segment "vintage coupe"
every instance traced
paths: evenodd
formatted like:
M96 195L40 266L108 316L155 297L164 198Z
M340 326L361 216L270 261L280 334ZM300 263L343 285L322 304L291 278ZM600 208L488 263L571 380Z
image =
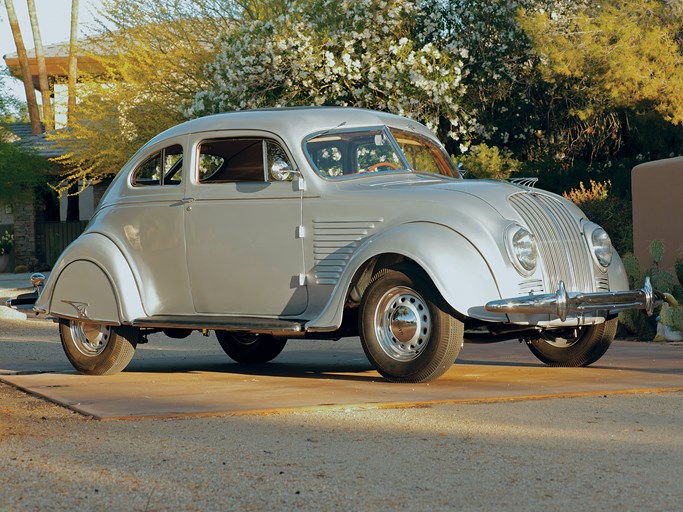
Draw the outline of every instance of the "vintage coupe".
M64 351L75 368L87 374L109 374L123 370L148 334L161 331L172 337L184 337L194 330L214 331L223 350L238 363L264 363L278 356L289 338L330 339L358 335L368 359L386 379L399 382L425 382L440 376L454 363L465 338L487 341L520 338L542 362L557 366L587 366L602 357L615 336L617 310L631 308L653 309L653 292L648 283L643 290L629 290L623 267L605 231L564 198L533 188L531 182L463 180L439 141L425 126L403 117L367 110L328 107L256 110L221 114L190 121L161 133L139 150L114 179L84 233L64 251L43 289L35 308L57 319Z

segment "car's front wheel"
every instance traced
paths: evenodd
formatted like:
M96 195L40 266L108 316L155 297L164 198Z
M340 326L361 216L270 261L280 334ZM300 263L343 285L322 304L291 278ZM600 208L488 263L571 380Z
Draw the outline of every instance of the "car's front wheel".
M607 351L615 337L618 323L618 318L612 318L601 324L580 327L546 331L536 338L528 339L527 344L532 353L540 360L549 366L564 367L572 367L587 366L599 360Z
M78 320L59 319L59 328L61 343L67 357L73 366L81 373L92 375L108 375L120 372L127 366L134 354L139 338L139 329L129 326L112 326Z
M359 315L361 342L367 357L380 374L388 380L395 382L418 383L433 380L445 373L453 364L463 344L464 324L448 313L442 299L427 276L414 265L402 265L395 268L382 269L373 278L362 298Z
M263 334L249 334L235 333L224 331L216 331L216 336L222 349L230 358L239 363L251 364L264 363L271 361L281 353L285 346L287 341L286 339Z

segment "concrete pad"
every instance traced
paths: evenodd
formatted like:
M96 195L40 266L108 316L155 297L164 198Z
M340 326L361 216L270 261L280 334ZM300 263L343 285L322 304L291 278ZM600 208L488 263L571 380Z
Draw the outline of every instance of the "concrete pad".
M82 376L73 372L12 375L0 375L1 380L24 390L98 419L150 418L224 414L268 414L326 408L418 407L438 403L448 403L532 399L563 396L580 396L613 393L643 393L678 390L683 392L683 345L617 341L597 365L587 368L549 368L539 363L526 348L513 341L492 345L466 345L458 362L439 380L425 384L393 384L384 382L354 345L343 345L341 351L323 341L318 349L291 350L269 364L246 367L215 358L199 360L152 360L130 365L128 371L105 377Z

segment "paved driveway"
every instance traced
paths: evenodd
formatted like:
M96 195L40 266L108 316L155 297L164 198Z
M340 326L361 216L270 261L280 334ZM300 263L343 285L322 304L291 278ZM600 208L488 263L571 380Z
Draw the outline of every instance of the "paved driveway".
M61 350L55 324L36 320L6 323L0 337L0 379L21 389L98 419L258 413L337 408L374 408L423 406L428 404L477 402L564 396L587 396L608 393L636 393L683 390L683 345L616 341L599 363L588 368L549 368L543 365L522 345L515 341L486 345L466 344L456 364L442 378L427 384L393 384L385 382L370 366L356 338L339 341L290 341L284 352L274 361L265 365L245 366L231 362L218 346L214 336L206 337L195 334L183 340L173 340L161 334L153 335L149 344L139 346L136 356L125 372L107 377L82 376L73 371Z

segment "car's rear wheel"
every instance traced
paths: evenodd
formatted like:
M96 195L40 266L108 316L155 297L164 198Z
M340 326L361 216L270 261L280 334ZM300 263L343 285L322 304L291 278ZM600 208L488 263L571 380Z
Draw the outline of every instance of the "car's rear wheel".
M528 339L527 344L532 353L540 360L549 366L564 367L572 367L587 366L599 360L607 351L615 337L618 323L618 318L612 318L601 324L572 328L567 328L558 330L546 331L536 338Z
M279 355L286 345L287 339L274 337L270 335L260 334L235 333L224 331L216 331L216 336L222 349L230 358L239 363L253 364L269 362Z
M67 357L73 366L81 373L92 375L109 375L119 372L125 368L133 357L139 338L139 329L129 326L112 326L78 320L72 320L60 319L59 328L61 343Z
M367 357L380 374L389 381L415 383L433 380L445 373L453 364L463 344L464 324L449 314L442 298L429 279L421 270L413 265L402 265L380 270L373 278L362 298L359 315L361 342Z

